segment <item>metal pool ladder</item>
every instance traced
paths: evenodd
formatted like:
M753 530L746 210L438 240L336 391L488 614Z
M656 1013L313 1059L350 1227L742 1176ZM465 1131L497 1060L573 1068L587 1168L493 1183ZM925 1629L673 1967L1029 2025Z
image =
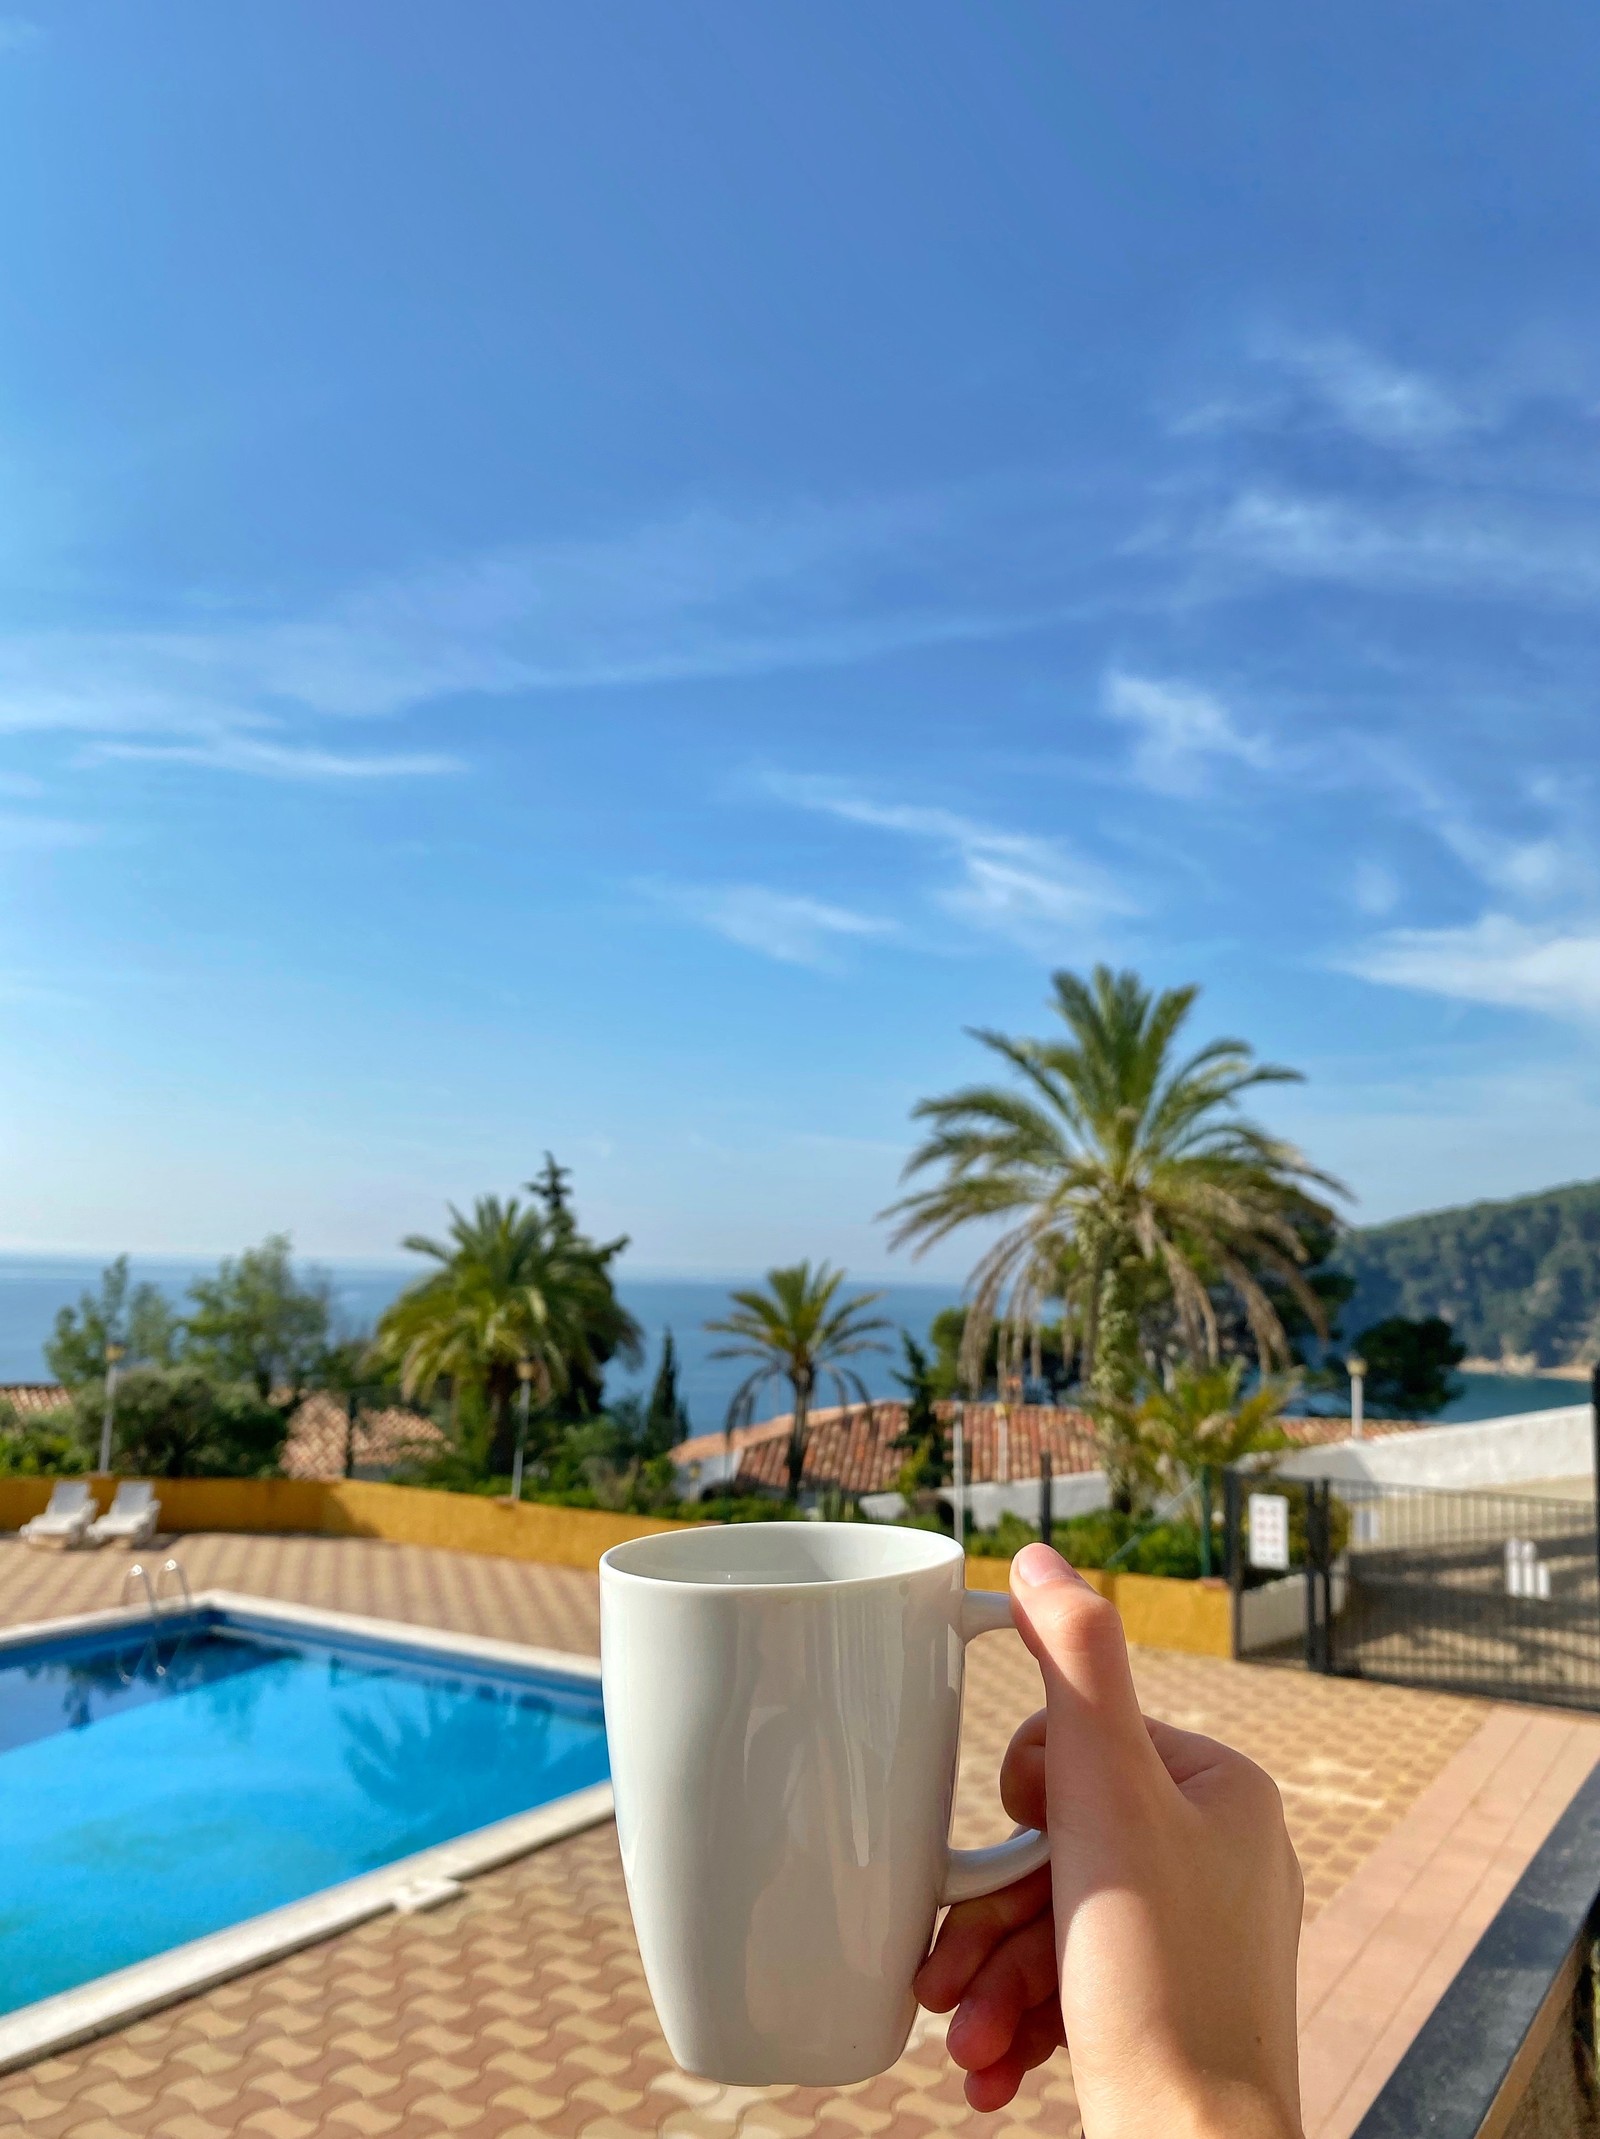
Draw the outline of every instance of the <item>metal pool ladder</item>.
M131 1672L118 1660L118 1674L124 1684L132 1684L137 1673L148 1661L157 1680L166 1678L184 1643L184 1634L177 1635L171 1659L164 1662L161 1657L159 1627L163 1617L161 1602L163 1584L172 1577L180 1590L184 1607L192 1611L193 1597L184 1570L176 1558L167 1558L153 1581L143 1562L135 1562L125 1571L121 1600L126 1603L130 1587L137 1581L143 1589L149 1613L150 1633L138 1665Z
M156 1579L155 1591L156 1599L159 1600L163 1584L169 1576L174 1578L181 1592L183 1605L192 1612L194 1600L186 1575L179 1561L174 1557L169 1557L164 1563Z
M177 1558L169 1557L163 1564L153 1582L149 1572L142 1562L135 1562L126 1570L122 1591L122 1602L126 1604L129 1590L136 1580L142 1585L152 1620L160 1617L163 1586L169 1577L175 1578L185 1609L193 1609L193 1596L185 1573Z

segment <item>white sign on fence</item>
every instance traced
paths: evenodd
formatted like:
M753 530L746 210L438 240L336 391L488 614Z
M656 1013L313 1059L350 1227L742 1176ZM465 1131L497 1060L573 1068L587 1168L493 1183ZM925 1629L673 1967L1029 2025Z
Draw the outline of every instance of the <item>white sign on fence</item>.
M1551 1577L1549 1565L1539 1558L1536 1540L1508 1538L1505 1545L1505 1574L1507 1595L1537 1601L1549 1601L1551 1597Z
M1249 1562L1254 1567L1287 1571L1290 1565L1289 1520L1289 1501L1284 1495L1253 1493L1248 1498Z

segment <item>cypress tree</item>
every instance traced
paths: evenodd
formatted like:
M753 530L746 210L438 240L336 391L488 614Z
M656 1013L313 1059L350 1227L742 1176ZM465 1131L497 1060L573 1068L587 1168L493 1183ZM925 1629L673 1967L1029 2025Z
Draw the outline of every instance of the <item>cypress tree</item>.
M647 1407L643 1451L647 1458L664 1454L677 1443L689 1437L691 1430L689 1415L678 1391L678 1365L674 1338L669 1327L664 1331L661 1358Z

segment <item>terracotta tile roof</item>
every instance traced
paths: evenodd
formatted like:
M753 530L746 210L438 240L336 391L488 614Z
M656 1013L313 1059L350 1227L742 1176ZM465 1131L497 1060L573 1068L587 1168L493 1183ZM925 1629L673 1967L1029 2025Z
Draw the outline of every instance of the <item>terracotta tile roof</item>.
M968 1483L1004 1482L1039 1477L1041 1445L1050 1455L1053 1473L1058 1477L1097 1469L1099 1460L1092 1419L1083 1411L1072 1407L1006 1406L1003 1452L1000 1406L968 1403L964 1411L965 1468ZM802 1485L862 1494L892 1490L905 1457L893 1444L904 1431L906 1408L902 1402L887 1401L869 1406L819 1409L811 1414ZM735 1431L731 1447L739 1459L734 1491L786 1490L787 1444L792 1415L784 1414ZM1319 1445L1348 1439L1349 1420L1341 1417L1299 1417L1281 1422L1295 1446ZM671 1452L679 1468L720 1457L729 1443L722 1434L705 1434L685 1441ZM1417 1421L1368 1421L1368 1433L1374 1436L1417 1430ZM953 1407L947 1403L938 1408L948 1427Z
M9 1406L19 1417L26 1419L41 1416L65 1406L69 1400L67 1391L58 1384L22 1384L0 1385L0 1406Z
M304 1400L293 1415L281 1464L285 1476L308 1479L342 1477L347 1423L344 1399L328 1392L315 1392ZM361 1474L389 1471L416 1455L441 1448L446 1437L430 1418L399 1405L359 1411L352 1450L352 1469ZM42 1416L65 1405L70 1400L64 1387L48 1384L0 1385L0 1405L10 1404L23 1419Z
M391 1470L406 1461L443 1448L446 1436L431 1418L402 1406L358 1410L352 1449L352 1470L359 1475ZM280 1466L286 1477L331 1479L343 1476L347 1419L345 1399L328 1392L316 1392L305 1399L294 1414Z
M906 1405L887 1401L869 1406L821 1408L811 1414L803 1479L805 1486L834 1487L853 1493L892 1490L906 1455L893 1445L905 1429ZM1058 1476L1093 1469L1097 1461L1092 1425L1082 1411L1042 1406L1007 1406L1007 1476L1018 1479L1038 1475L1041 1438ZM735 1432L732 1446L740 1458L734 1489L751 1491L783 1489L787 1482L786 1454L791 1415L785 1414ZM1000 1476L999 1406L967 1404L963 1413L967 1481L983 1483ZM723 1435L698 1436L672 1451L679 1467L721 1455L726 1445ZM938 1408L948 1424L953 1407L946 1403Z
M1325 1445L1345 1441L1350 1437L1350 1420L1343 1416L1286 1417L1280 1422L1288 1438L1297 1446ZM1427 1430L1434 1422L1425 1420L1377 1419L1367 1416L1364 1428L1365 1438L1378 1438Z

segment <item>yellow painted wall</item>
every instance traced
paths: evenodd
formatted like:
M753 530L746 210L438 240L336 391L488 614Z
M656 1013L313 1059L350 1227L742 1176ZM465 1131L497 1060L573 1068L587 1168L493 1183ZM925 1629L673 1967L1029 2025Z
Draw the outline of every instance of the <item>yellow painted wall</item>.
M1231 1601L1227 1585L1218 1581L1191 1581L1085 1568L1082 1579L1115 1604L1130 1643L1224 1658L1231 1656L1232 1632ZM974 1555L967 1562L968 1586L1000 1591L1009 1589L1009 1561Z
M216 1532L357 1536L592 1570L605 1550L628 1539L678 1528L672 1521L531 1503L517 1505L477 1496L365 1481L182 1479L156 1482L163 1533ZM1083 1578L1116 1604L1131 1642L1224 1658L1231 1653L1231 1608L1227 1585L1085 1569ZM0 1530L14 1530L46 1506L51 1479L0 1479ZM975 1555L966 1562L969 1587L997 1590L1009 1588L1009 1562ZM98 1505L108 1506L114 1481L98 1477L91 1482Z
M530 1503L515 1505L477 1496L362 1481L329 1482L285 1479L194 1479L156 1480L162 1533L217 1532L358 1536L591 1569L611 1545L678 1526L669 1521ZM13 1530L46 1507L53 1482L48 1479L0 1479L0 1530ZM90 1481L98 1506L108 1506L115 1481L97 1477Z
M0 1479L0 1530L15 1530L25 1521L42 1512L48 1501L53 1481L46 1479Z
M321 1527L327 1534L372 1536L399 1542L591 1569L612 1545L681 1526L671 1521L532 1503L513 1504L481 1497L373 1482L347 1481L318 1488L326 1497Z
M153 1482L161 1510L160 1526L163 1532L217 1531L251 1533L315 1533L325 1528L325 1486L316 1480L187 1478Z
M1219 1581L1186 1581L1135 1574L1115 1574L1113 1596L1129 1641L1140 1644L1226 1658L1232 1654L1232 1599L1226 1584Z

